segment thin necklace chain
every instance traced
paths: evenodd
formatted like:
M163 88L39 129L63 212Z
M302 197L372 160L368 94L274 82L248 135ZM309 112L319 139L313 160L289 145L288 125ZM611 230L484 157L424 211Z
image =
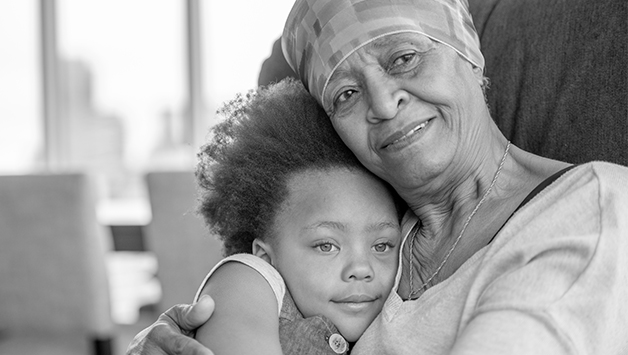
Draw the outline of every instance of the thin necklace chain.
M410 241L410 251L409 276L410 280L409 282L410 290L408 298L412 298L417 293L425 288L439 273L446 263L462 237L471 220L490 193L496 182L507 158L511 142L508 140L503 156L491 183L486 191L465 222L460 233L452 246L447 253L439 266L433 274L418 288L414 291L413 284L413 260L414 242L419 228L416 228Z

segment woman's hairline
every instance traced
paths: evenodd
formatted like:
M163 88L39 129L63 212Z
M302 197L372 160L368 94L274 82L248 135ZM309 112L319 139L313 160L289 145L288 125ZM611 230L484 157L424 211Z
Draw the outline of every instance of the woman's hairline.
M389 32L376 36L366 41L359 45L354 48L341 58L337 64L333 67L326 79L321 92L321 104L324 110L327 111L325 104L325 93L327 89L329 83L333 75L341 64L350 56L358 50L371 43L377 40L386 36L398 34L403 33L415 33L423 35L437 42L449 47L455 51L471 64L477 67L481 67L467 56L451 45L422 31L414 30L403 29Z

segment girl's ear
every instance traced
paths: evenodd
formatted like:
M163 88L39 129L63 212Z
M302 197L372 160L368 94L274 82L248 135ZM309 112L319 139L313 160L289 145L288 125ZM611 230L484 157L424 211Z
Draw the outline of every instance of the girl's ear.
M272 248L270 244L256 237L252 244L252 253L257 256L263 259L270 264L273 265L272 261L273 257L273 252Z

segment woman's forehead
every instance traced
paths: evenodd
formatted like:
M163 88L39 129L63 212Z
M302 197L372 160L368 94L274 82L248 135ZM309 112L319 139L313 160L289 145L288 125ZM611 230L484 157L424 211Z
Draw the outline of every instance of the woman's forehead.
M387 61L396 55L401 55L402 51L410 48L415 51L420 52L425 52L435 47L438 43L427 36L420 33L405 32L392 34L379 38L367 44L354 52L344 61L340 63L329 79L326 89L332 88L338 81L351 80L360 75L360 72L364 67L365 62L377 62L382 65ZM330 90L326 90L324 95L328 95Z
M377 52L378 54L383 49L387 49L406 43L410 43L419 46L428 46L434 42L427 36L421 33L409 32L403 32L401 33L395 33L384 36L375 40L363 47L365 51Z

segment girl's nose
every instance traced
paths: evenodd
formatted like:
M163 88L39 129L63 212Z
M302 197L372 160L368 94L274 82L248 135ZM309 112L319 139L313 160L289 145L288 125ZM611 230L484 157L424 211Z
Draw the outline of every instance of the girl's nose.
M374 276L374 272L370 262L367 257L361 256L355 256L348 260L343 272L343 280L347 282L360 281L371 281Z

